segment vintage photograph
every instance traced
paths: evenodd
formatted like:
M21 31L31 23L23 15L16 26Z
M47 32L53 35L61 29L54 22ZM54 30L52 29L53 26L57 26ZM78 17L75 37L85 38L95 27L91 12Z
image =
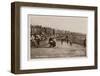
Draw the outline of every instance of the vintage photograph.
M86 43L87 37L86 39L87 32L87 28L88 22L87 24L88 20L87 17L81 17L65 16L55 16L39 15L28 15L29 22L29 26L28 24L30 30L29 35L30 33L30 55L31 59L38 58L55 58L72 57L82 57L86 56Z
M98 41L97 36L98 30L97 23L98 19L97 17L98 7L94 6L85 6L77 5L57 4L41 3L23 2L15 2L11 3L11 72L15 74L35 73L52 72L68 71L81 70L93 69L97 69L97 63L98 51L97 47Z

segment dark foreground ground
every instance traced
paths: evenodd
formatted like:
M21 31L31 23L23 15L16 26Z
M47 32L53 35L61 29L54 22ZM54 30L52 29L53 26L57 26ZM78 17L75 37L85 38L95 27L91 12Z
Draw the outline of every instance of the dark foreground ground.
M52 48L49 48L48 42L46 41L44 41L40 43L40 47L38 48L33 48L35 47L31 48L31 59L38 58L57 58L70 57L81 57L86 56L86 48L83 47L83 46L76 44L74 44L71 46L65 42L64 42L62 45L60 41L57 41L57 43L56 47Z

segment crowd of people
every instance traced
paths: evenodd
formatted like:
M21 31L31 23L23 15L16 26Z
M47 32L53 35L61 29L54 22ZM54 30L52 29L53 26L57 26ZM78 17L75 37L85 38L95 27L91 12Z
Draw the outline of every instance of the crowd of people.
M65 35L61 35L64 33L57 33L55 32L56 30L49 28L38 26L36 27L31 28L31 38L30 36L31 43L31 47L36 47L36 48L40 47L40 45L41 41L45 41L45 39L48 43L46 44L50 46L48 47L56 47L58 39L61 43L62 46L65 41L67 45L68 43L71 47L73 44L73 34L71 32L65 33L63 34ZM83 41L82 39L83 43L83 46L86 47L86 39L85 37ZM32 32L32 30L33 30L33 31ZM49 31L48 32L48 30L49 30ZM60 35L57 35L58 34Z
M49 47L55 47L56 45L56 39L53 37L51 37L48 39L45 37L44 39L44 36L37 34L33 34L35 35L31 35L31 47L36 47L37 49L40 45L40 42L42 41L49 40L47 41L49 42L45 45L49 44Z

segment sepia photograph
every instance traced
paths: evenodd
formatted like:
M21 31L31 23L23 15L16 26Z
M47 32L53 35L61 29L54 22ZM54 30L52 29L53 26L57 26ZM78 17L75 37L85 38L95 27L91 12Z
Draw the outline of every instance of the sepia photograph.
M48 15L35 15L29 14L28 16L28 20L29 34L28 32L29 36L29 40L30 46L29 45L30 51L30 59L49 58L62 58L79 57L86 57L87 55L87 31L88 21L88 17L74 16L64 16Z
M97 46L98 42L97 35L98 31L97 22L97 7L93 6L70 5L58 4L39 3L25 2L15 2L11 3L11 51L11 72L17 74L34 73L53 72L67 71L82 70L93 69L97 69L97 59L98 53Z

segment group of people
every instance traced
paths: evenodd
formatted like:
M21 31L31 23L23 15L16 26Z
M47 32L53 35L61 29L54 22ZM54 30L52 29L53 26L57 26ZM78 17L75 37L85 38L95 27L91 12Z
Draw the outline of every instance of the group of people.
M31 34L31 47L36 47L37 49L40 45L40 42L44 40L43 38L47 39L47 38L42 36L42 35L37 34L33 34L32 36ZM56 45L56 39L54 37L50 37L48 40L49 47L55 47Z
M72 35L68 36L67 34L65 37L61 39L61 44L63 44L63 42L67 42L68 45L69 43L72 47Z
M37 49L40 45L40 42L44 40L46 40L48 43L45 44L50 46L48 47L56 47L57 44L56 37L50 36L52 37L48 37L41 35L37 34L33 34L32 36L31 34L31 47L37 47ZM65 36L60 39L61 43L62 46L64 42L65 42L71 46L73 45L72 36L73 35L67 35ZM83 42L84 47L86 47L86 38Z
M31 47L39 47L41 39L41 36L37 34L38 35L33 34L35 35L31 35Z

